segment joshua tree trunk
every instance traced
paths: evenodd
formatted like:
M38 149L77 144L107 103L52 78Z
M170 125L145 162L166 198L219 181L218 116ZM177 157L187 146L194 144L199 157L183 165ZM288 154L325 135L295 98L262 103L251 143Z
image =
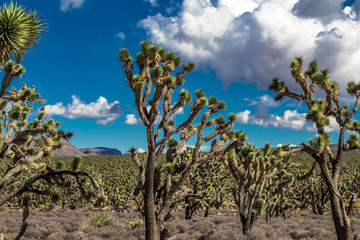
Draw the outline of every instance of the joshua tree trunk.
M251 230L255 221L254 221L255 219L253 213L252 215L247 217L240 213L240 218L242 226L243 234L247 234L252 231Z
M154 181L155 161L156 159L155 144L153 131L154 127L152 126L147 128L148 144L148 156L145 175L145 183L144 204L145 218L146 236L146 240L160 240L160 233L157 225L156 216L156 212L154 200Z
M320 168L322 173L322 175L329 190L331 207L333 220L335 227L336 232L338 240L346 240L350 239L350 221L345 210L345 205L340 195L339 195L337 179L338 179L338 176L329 177L331 176L327 169L326 162L324 164L320 164Z

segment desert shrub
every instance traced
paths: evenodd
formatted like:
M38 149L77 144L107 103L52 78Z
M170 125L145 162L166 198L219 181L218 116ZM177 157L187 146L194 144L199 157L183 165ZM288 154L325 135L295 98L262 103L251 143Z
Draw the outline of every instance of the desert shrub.
M143 220L141 219L137 220L136 220L129 222L129 227L130 225L131 229L135 229L140 228L143 224Z
M111 215L97 214L93 214L92 216L91 214L89 221L94 224L98 226L98 227L110 225L113 221L114 223L114 217Z

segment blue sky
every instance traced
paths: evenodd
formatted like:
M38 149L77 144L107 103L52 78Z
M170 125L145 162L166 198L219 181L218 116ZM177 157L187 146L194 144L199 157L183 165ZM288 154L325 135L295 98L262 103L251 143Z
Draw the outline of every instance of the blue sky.
M331 78L339 83L343 100L352 102L345 94L346 82L355 81L360 74L359 62L360 26L359 19L360 1L316 0L183 0L135 0L131 1L115 0L100 1L96 0L19 0L18 3L29 9L37 10L39 14L48 23L48 31L32 52L25 56L23 63L27 71L21 80L15 80L13 84L18 87L23 81L30 85L35 85L47 103L47 111L49 116L63 123L62 129L74 132L73 144L79 148L100 146L117 148L124 152L132 146L146 150L145 129L139 122L134 103L134 95L126 83L121 64L118 59L118 49L127 47L134 58L139 49L139 41L146 40L176 52L187 62L190 58L199 65L196 71L188 75L184 87L192 93L203 87L207 96L214 95L228 103L224 116L233 111L239 116L234 128L246 132L250 141L261 147L266 142L271 142L273 146L280 144L298 144L306 141L315 135L311 123L305 121L306 108L292 101L287 101L277 104L272 99L273 94L266 89L272 76L279 76L291 87L295 87L289 73L289 61L296 56L303 56L306 63L316 58L321 67L330 67ZM176 121L180 122L190 112L185 108L183 114L177 116ZM336 130L331 124L329 131Z

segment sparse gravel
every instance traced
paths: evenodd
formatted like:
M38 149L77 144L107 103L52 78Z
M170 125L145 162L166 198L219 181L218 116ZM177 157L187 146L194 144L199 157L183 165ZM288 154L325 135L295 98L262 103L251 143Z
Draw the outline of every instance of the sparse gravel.
M247 237L242 234L238 215L236 211L225 210L220 212L216 211L210 213L209 217L205 218L197 215L190 220L184 220L184 213L178 213L179 219L166 223L165 226L168 230L168 239L175 240L239 240L255 240L272 239L277 240L298 239L329 240L336 239L331 216L327 215L323 216L314 215L298 214L288 219L280 218L273 219L267 224L263 218L257 221L251 233ZM80 211L60 210L51 211L32 211L28 219L28 228L22 239L31 240L96 240L101 239L116 240L131 240L144 239L144 226L136 229L132 230L129 224L132 221L141 219L140 215L134 211L124 212L117 212L108 210L102 211L92 211L88 210ZM21 227L22 213L19 211L0 211L0 234L4 234L6 240L10 240L15 239ZM95 214L112 215L115 220L109 225L100 227L90 222L90 217ZM357 213L352 217L353 221L352 227L354 231L360 233L360 215Z

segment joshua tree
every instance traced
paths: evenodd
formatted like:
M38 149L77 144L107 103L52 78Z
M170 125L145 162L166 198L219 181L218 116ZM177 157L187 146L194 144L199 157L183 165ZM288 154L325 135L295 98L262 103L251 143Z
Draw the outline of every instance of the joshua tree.
M190 107L191 113L183 123L177 124L171 118L178 110L191 102L191 94L186 90L181 90L177 101L173 102L173 95L176 89L184 84L184 79L188 72L195 70L195 64L191 62L182 65L183 69L173 76L172 72L181 65L181 59L173 53L144 41L140 43L142 51L138 53L136 60L138 68L138 74L133 76L133 61L127 49L120 49L120 60L123 65L129 86L134 93L136 106L141 119L146 128L146 132L148 145L147 158L144 165L139 164L140 175L143 180L141 189L143 190L146 234L146 240L159 239L162 224L172 207L186 196L186 191L181 191L185 181L196 165L210 159L223 154L240 144L242 134L238 133L226 135L232 128L237 115L231 113L228 117L229 122L225 123L225 118L220 116L215 119L209 117L221 110L225 109L226 104L215 97L207 98L201 89L196 92L196 97ZM180 153L192 136L195 138L195 147L192 155L185 159L180 159ZM204 142L211 142L211 149L200 156L200 148ZM158 173L165 169L166 171L160 184ZM166 160L160 159L167 145ZM199 124L193 125L197 117L202 114ZM213 131L207 135L205 130L210 127L214 127Z
M6 91L15 77L20 77L26 70L19 62L21 58L38 40L44 29L43 21L37 17L35 12L27 12L11 2L9 6L5 4L0 10L0 64L5 72L0 93L0 206L2 206L15 198L19 198L27 193L31 193L56 197L57 193L53 192L54 186L63 182L63 176L71 176L75 178L83 195L89 198L92 194L87 193L84 187L84 182L79 178L88 178L99 198L104 199L103 191L91 175L85 172L79 171L78 167L81 159L78 157L74 159L72 170L59 170L54 168L51 162L46 160L46 156L51 156L53 149L61 148L61 134L57 129L61 124L51 119L46 121L44 108L40 109L38 117L30 121L29 116L35 104L44 104L45 100L40 100L40 94L35 92L35 87L28 88L25 82L19 90L13 87L10 91ZM26 219L28 215L28 204L24 204L25 208L22 234L26 229ZM28 203L29 196L26 195L24 202ZM16 58L17 62L10 60L10 58Z
M356 99L351 109L348 105L342 105L339 98L339 88L338 84L330 79L329 70L325 68L320 70L315 60L310 62L307 70L303 73L303 59L299 57L292 60L290 66L291 73L296 82L301 88L301 94L290 91L284 82L280 81L278 77L273 78L269 89L276 93L275 100L280 101L287 97L306 104L308 111L306 119L313 122L318 133L314 139L309 140L308 144L302 143L303 151L307 152L320 167L321 175L324 180L326 185L329 190L331 207L333 219L338 239L345 240L350 238L350 220L346 212L344 200L339 191L339 179L340 165L343 159L344 152L359 147L360 143L358 135L354 132L360 132L360 122L353 120L360 104L360 85L353 82L348 83L347 92ZM326 129L330 122L330 118L335 119L339 129L339 136L337 142L337 149L334 155L329 146L330 142L330 136ZM316 89L325 94L324 98L315 96ZM346 131L355 131L349 136L345 142L345 135Z
M268 142L263 149L256 149L254 145L249 144L240 148L236 148L235 151L229 151L227 155L223 158L225 164L229 169L236 183L236 187L233 188L233 194L235 202L238 208L242 225L243 233L246 234L250 232L254 223L263 213L270 206L286 202L284 191L286 186L294 181L294 177L286 171L287 162L289 154L284 154L282 150L288 150L286 145L281 148L272 148Z

